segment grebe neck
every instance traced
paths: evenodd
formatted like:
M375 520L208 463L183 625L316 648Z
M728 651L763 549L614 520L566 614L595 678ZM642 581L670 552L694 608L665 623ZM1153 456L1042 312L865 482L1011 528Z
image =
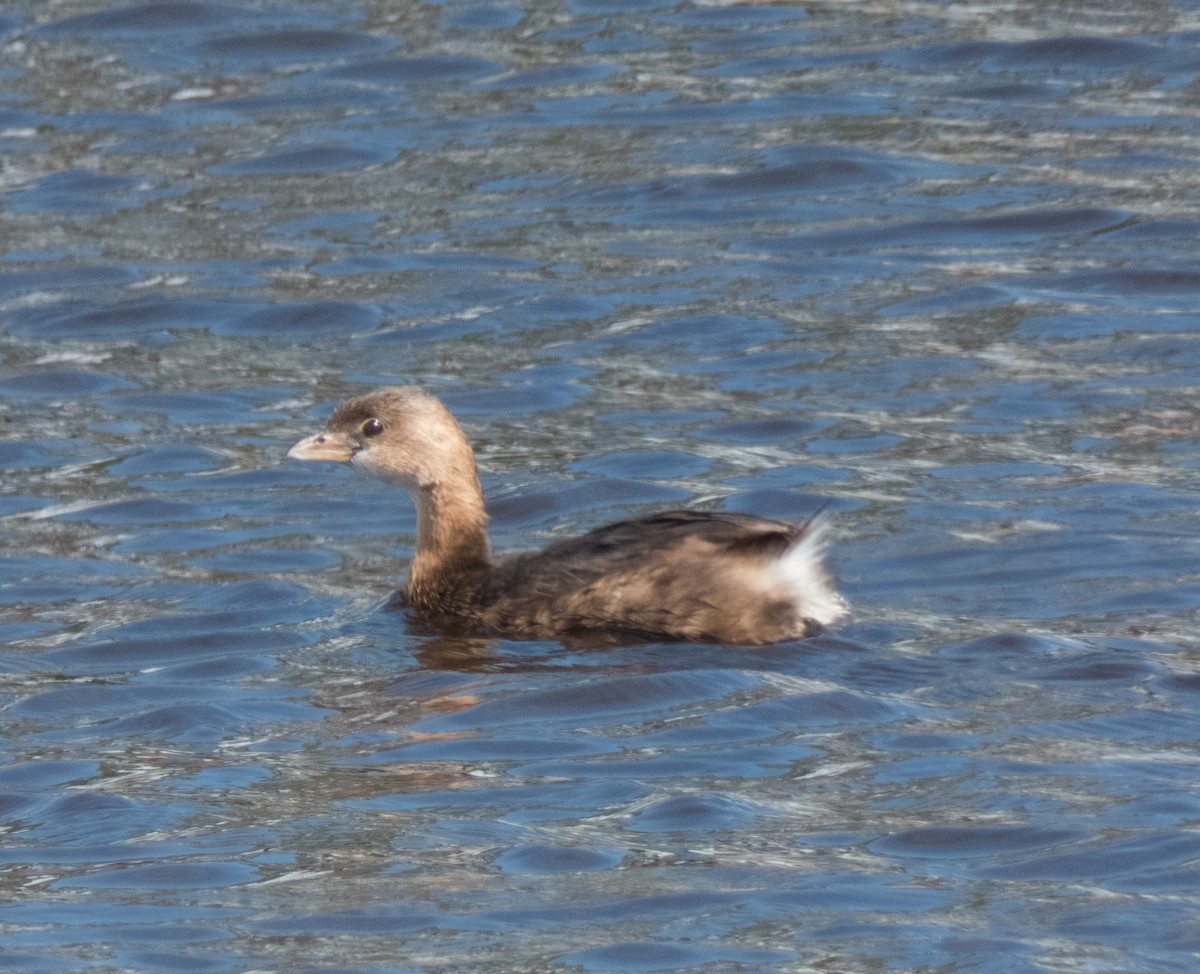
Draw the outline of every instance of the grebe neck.
M433 608L449 600L457 601L470 589L477 587L480 577L489 568L487 517L477 474L472 470L468 480L443 481L419 487L414 493L417 515L417 537L408 586L410 601Z

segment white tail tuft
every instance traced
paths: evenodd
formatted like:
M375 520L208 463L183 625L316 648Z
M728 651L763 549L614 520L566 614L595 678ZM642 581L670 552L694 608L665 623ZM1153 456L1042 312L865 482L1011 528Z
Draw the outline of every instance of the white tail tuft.
M803 617L812 619L824 626L831 626L841 621L848 613L848 606L844 599L833 589L829 575L824 565L824 557L829 544L827 523L817 518L808 525L800 538L771 565L771 574L790 592L798 611Z

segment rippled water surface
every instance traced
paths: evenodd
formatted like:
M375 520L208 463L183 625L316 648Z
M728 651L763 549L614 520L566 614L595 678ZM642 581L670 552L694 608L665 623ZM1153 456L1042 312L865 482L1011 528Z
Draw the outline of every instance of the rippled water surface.
M1200 385L1200 19L1187 3L619 3L155 2L141 6L50 0L0 11L0 968L13 971L685 971L1194 972L1200 953L1200 694L1197 392ZM754 649L654 645L598 650L420 634L382 605L407 566L415 520L406 498L341 469L282 461L344 396L394 381L434 387L460 416L478 449L498 550L528 548L629 513L675 504L802 519L826 504L837 530L836 566L853 620L808 642Z

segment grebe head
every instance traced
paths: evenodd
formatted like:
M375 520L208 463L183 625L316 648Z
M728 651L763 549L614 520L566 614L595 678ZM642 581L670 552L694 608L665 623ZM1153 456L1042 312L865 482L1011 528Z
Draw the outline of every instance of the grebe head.
M294 459L348 463L360 472L414 490L434 486L450 479L474 476L474 464L469 445L457 422L439 400L415 387L388 387L347 401L336 410L324 430L297 442L286 454Z

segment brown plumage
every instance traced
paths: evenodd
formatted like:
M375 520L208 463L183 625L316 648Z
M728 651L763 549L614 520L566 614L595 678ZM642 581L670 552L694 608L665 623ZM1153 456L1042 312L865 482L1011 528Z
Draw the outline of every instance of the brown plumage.
M832 589L822 563L823 525L814 521L799 525L738 514L675 510L614 523L532 553L493 562L489 556L484 501L472 450L458 423L436 398L413 387L392 387L352 399L338 408L324 430L297 443L287 454L296 459L337 461L411 491L418 511L418 535L409 578L400 600L423 620L519 638L569 638L599 635L615 638L670 639L717 643L762 644L811 635L845 617L845 604Z

